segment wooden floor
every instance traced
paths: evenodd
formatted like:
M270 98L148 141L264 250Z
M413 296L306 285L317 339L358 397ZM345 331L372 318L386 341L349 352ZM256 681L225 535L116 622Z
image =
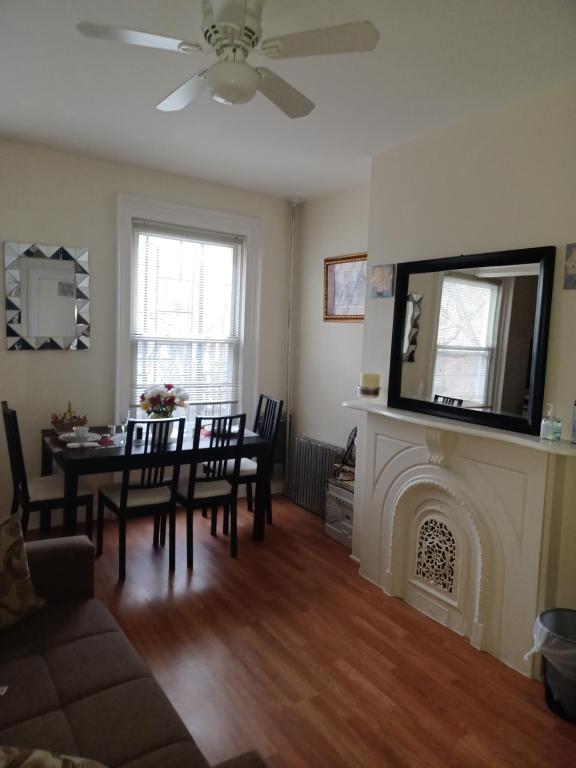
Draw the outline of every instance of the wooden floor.
M117 534L113 523L107 524L104 554L97 564L97 595L107 603L151 668L212 765L250 748L259 751L271 768L364 768L452 766L456 768L576 767L576 728L551 715L544 705L542 684L524 678L487 655L473 650L467 642L360 578L347 550L324 536L320 521L281 497L274 497L274 527L268 527L266 542L255 544L250 539L251 515L241 506L238 560L230 559L225 537L210 538L208 520L195 518L195 566L193 575L186 570L183 519L179 520L177 566L173 580L168 577L168 552L153 552L151 521L129 523L127 577L124 586L117 586Z

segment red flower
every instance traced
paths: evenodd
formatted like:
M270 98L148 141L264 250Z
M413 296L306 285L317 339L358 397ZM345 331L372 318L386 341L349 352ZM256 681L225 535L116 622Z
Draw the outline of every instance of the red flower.
M141 394L140 397L140 402L146 401L144 400L146 399L144 394Z
M164 386L167 391L169 391L174 388L174 386L173 384L165 383Z

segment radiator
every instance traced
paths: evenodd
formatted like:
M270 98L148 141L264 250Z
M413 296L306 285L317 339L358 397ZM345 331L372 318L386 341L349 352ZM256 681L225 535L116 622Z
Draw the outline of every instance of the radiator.
M333 465L341 459L344 449L304 437L297 437L295 443L294 458L292 464L292 469L288 492L289 497L298 505L323 518L325 514L326 491L328 478L333 476Z

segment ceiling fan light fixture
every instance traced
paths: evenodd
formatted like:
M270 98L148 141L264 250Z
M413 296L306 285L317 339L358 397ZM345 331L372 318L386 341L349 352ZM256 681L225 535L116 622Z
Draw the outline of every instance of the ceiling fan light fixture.
M255 69L243 62L221 61L213 65L206 73L205 78L212 98L219 103L230 105L248 102L253 98L258 88L259 76Z

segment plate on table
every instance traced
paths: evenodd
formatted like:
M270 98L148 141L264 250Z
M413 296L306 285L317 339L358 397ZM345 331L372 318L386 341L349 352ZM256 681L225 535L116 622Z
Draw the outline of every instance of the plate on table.
M84 435L80 435L73 433L65 433L58 435L59 440L67 443L84 442L95 442L101 439L102 435L98 433L89 432Z

